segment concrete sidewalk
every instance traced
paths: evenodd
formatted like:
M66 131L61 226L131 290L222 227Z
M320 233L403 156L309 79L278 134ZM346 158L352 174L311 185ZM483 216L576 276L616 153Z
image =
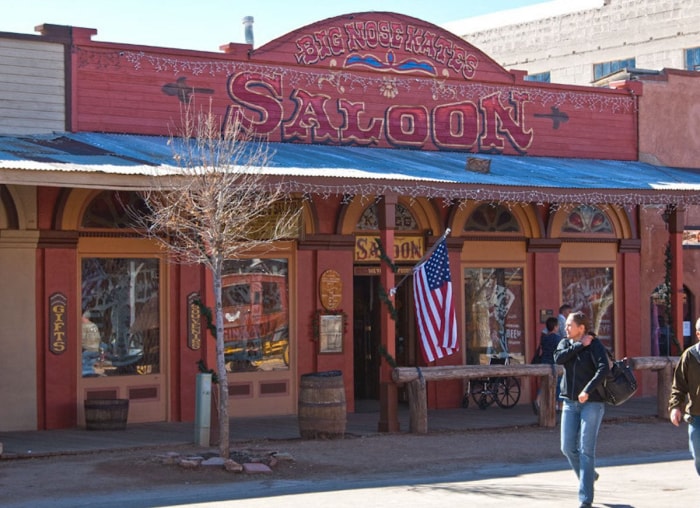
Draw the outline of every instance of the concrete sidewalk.
M288 508L305 508L311 506L331 506L335 508L419 506L423 508L443 508L473 506L481 508L503 507L514 508L557 508L578 506L576 477L563 460L526 465L516 464L499 464L472 470L455 471L452 475L417 480L403 478L392 481L355 482L351 479L340 485L327 482L316 482L313 489L303 490L290 483L279 485L268 482L250 486L244 496L237 496L224 486L217 486L217 490L209 492L211 499L223 499L204 504L179 493L168 498L158 497L159 506L222 508L268 508L273 505ZM597 462L600 479L596 484L594 508L650 508L669 507L688 508L697 506L697 500L700 495L700 482L686 454L671 453L652 459L602 459Z
M192 445L195 441L194 423L190 422L162 422L158 423L128 424L125 430L109 430L89 431L81 428L39 431L0 432L0 441L3 447L1 459L70 454L123 449L183 445ZM513 428L536 425L537 418L529 404L522 404L510 409L504 409L494 406L482 410L475 407L429 411L428 422L429 433L459 430L487 428ZM297 415L249 418L231 418L230 437L232 443L264 439L300 439ZM365 410L347 414L346 433L357 436L366 436L378 434L379 411L376 403L357 405ZM656 397L634 398L620 407L606 406L605 421L657 415ZM409 426L408 406L402 403L399 408L400 432L408 432Z

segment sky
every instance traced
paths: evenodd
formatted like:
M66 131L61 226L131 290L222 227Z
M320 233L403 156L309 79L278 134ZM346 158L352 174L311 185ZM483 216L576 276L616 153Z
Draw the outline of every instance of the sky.
M259 47L267 42L305 25L331 17L352 12L377 11L395 12L422 19L437 25L503 10L544 3L546 0L357 0L350 2L327 0L257 0L253 1L233 0L20 0L11 2L7 0L0 18L0 32L38 34L33 28L45 23L97 29L98 33L92 40L219 52L219 47L230 42L245 43L242 17L254 16L254 47Z

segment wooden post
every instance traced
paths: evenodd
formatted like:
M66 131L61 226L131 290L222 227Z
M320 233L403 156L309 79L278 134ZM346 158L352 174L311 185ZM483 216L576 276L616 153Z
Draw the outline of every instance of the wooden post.
M660 418L668 419L670 415L668 408L668 403L671 391L674 370L675 368L673 363L669 362L666 366L658 371L657 394L657 413Z
M556 367L552 365L552 369L549 374L540 377L541 389L541 396L539 400L540 405L538 418L538 422L540 426L552 428L556 426L556 394L557 374Z
M661 418L668 418L670 414L668 410L668 402L670 395L674 370L679 361L679 357L635 357L628 360L633 370L652 370L657 372L657 416Z
M380 412L378 426L378 432L398 432L400 429L398 417L398 387L392 380L392 366L388 363L386 358L381 358L379 375L380 387ZM395 220L395 210L398 200L398 196L394 194L387 194L379 201L377 209L380 232L380 239L387 254L393 253ZM384 350L390 357L395 358L396 350L396 324L387 305L383 304L380 313L381 335L381 343ZM380 270L381 285L388 294L395 283L395 275L388 263L382 262Z
M426 383L424 378L421 375L419 378L407 384L407 391L409 399L409 432L414 433L426 434L428 430L427 405Z

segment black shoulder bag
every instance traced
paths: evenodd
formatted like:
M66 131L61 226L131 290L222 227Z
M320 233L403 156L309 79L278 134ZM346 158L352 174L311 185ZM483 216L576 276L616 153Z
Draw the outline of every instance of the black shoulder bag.
M601 385L598 389L604 400L608 405L618 406L622 404L632 397L637 390L638 385L635 377L626 357L616 361L608 349L605 348L608 359L609 367L609 372Z

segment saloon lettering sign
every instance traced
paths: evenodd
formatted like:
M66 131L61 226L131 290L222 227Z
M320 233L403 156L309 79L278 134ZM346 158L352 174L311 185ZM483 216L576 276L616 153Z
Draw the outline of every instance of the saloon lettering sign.
M523 93L512 93L505 104L497 93L481 98L478 103L467 101L438 104L431 108L424 105L411 105L393 104L373 114L374 106L367 101L359 101L313 93L303 89L293 89L286 98L295 103L289 112L285 110L284 89L280 76L269 77L262 74L245 72L234 76L229 83L228 91L235 105L229 107L229 117L240 113L246 126L263 135L279 134L281 141L316 143L325 143L366 146L370 145L406 148L461 150L502 153L507 147L525 154L533 141L533 129L525 127L524 110L529 95ZM384 86L377 94L389 100L399 93L388 79Z
M407 236L395 236L394 241L393 250L387 253L395 263L415 262L419 261L422 257L424 253L424 241L423 237L415 236L411 237ZM381 260L381 252L377 243L379 236L357 235L355 238L355 243L354 258L356 262L361 263L369 262L376 263Z
M524 81L522 72L505 70L485 54L457 36L427 22L394 13L370 12L339 16L308 25L256 49L244 44L230 44L225 54L154 48L138 49L86 40L79 41L76 60L81 85L77 94L77 123L80 131L124 132L123 118L131 118L129 128L141 133L167 135L181 105L199 97L229 122L235 117L270 141L482 153L635 160L636 156L635 96L627 90L598 89Z

